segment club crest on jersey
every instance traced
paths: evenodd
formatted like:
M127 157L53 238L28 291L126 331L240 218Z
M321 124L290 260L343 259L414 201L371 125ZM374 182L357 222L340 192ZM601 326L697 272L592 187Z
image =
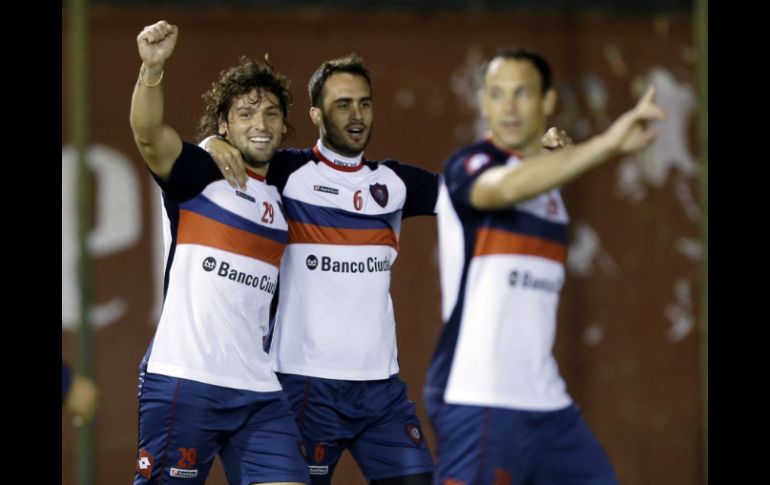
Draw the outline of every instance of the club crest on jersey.
M146 479L149 480L151 476L154 457L147 452L146 449L142 448L139 453L136 470L139 473Z
M464 160L464 164L467 174L472 175L483 167L491 162L491 158L487 154L483 153L478 153Z
M380 206L384 208L387 204L388 200L388 190L386 185L377 183L369 186L370 193L374 199Z
M407 434L412 441L418 446L423 443L423 436L419 428L412 424L406 424L406 430Z
M325 449L323 443L317 443L314 450L314 461L318 463L322 462L325 456Z

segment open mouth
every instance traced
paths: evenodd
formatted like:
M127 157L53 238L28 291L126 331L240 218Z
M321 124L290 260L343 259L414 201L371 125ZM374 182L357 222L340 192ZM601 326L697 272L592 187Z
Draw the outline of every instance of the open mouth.
M365 128L361 126L353 126L355 127L350 127L346 130L349 134L352 139L356 141L363 141L365 134Z
M249 142L259 148L265 148L269 147L271 139L269 136L257 136L253 137L249 137Z

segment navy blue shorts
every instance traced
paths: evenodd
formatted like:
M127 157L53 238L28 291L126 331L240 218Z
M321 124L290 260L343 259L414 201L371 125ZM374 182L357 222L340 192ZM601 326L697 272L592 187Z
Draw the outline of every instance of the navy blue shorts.
M304 442L309 474L313 485L331 484L331 477L343 451L348 448L367 480L373 480L429 472L433 470L432 458L424 438L420 421L417 417L414 403L408 400L406 386L396 375L384 380L370 381L349 381L283 374L277 375L289 398L296 421Z
M266 482L309 482L306 465L300 451L301 441L285 395L282 391L264 393L226 388L158 374L141 373L139 396L139 443L134 484L156 483L193 485L204 483L216 455L219 454L229 483L241 485Z
M481 485L496 484L517 485L544 484L617 485L617 479L606 454L583 418L578 407L571 405L561 410L544 412L532 411L521 411L499 408L445 404L441 398L426 397L427 411L437 439L437 458L434 485Z

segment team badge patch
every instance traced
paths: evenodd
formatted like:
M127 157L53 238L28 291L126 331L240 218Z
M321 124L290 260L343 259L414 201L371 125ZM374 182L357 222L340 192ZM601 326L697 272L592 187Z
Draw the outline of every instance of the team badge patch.
M314 450L314 461L318 463L322 462L325 456L325 449L323 443L317 443Z
M142 448L139 453L136 470L139 473L146 479L149 480L151 476L153 463L154 463L154 457L148 453L147 453L146 449Z
M505 470L496 467L495 472L495 480L492 485L512 485L512 478L511 473Z
M388 190L386 185L380 184L371 184L369 188L370 193L374 199L380 206L384 208L387 204L388 200Z
M181 459L178 461L176 466L179 468L189 469L195 466L197 462L197 452L195 448L179 448Z
M423 436L419 427L412 424L406 424L406 430L407 434L414 443L419 446L423 443Z

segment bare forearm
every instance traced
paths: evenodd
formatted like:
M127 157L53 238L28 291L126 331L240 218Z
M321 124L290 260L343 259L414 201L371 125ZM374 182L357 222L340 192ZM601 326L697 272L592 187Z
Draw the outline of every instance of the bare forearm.
M143 157L153 172L163 178L167 177L176 159L181 151L181 140L175 131L163 122L163 111L164 103L162 85L163 65L148 66L143 64L133 93L131 106L130 121L135 141Z
M147 67L144 63L140 69L140 76L137 80L132 97L130 121L134 136L138 144L148 145L161 134L163 124L163 112L164 104L162 86L158 81L163 71L163 65Z

